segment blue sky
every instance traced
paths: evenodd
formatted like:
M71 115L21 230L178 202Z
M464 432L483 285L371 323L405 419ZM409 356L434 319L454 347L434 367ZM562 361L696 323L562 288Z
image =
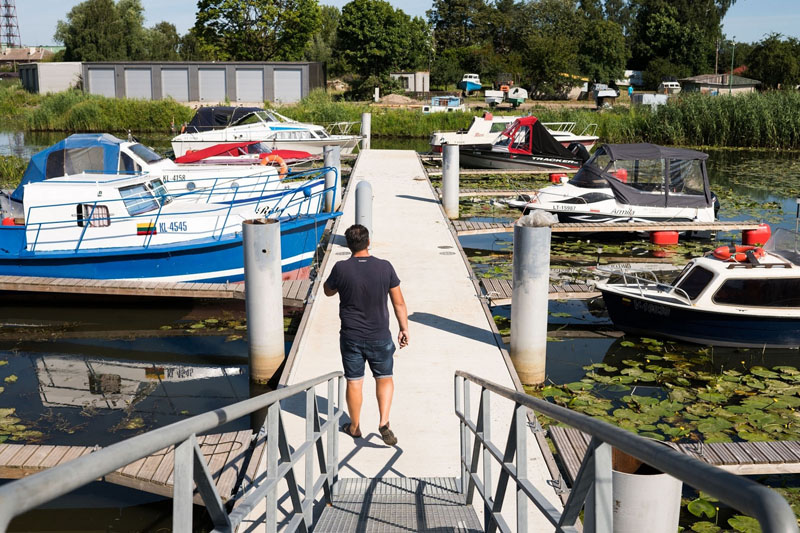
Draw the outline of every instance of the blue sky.
M729 37L735 36L737 40L747 42L758 41L766 35L773 32L800 38L800 2L796 0L738 0L728 13L723 23L723 30ZM55 44L52 37L58 20L64 20L70 8L81 0L16 0L21 35L24 45ZM174 23L180 33L185 33L194 23L196 4L195 0L141 0L145 10L146 25L151 26L158 22L165 20ZM431 4L431 0L388 0L394 5L401 8L410 15L424 17ZM348 0L321 0L321 3L333 5L341 8Z

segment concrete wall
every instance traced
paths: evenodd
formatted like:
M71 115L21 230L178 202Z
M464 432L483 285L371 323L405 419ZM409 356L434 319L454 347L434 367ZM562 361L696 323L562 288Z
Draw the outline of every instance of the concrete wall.
M92 88L90 72L94 70L113 69L115 78L114 93L117 98L126 98L126 71L150 69L151 91L151 98L157 100L170 95L180 100L188 93L188 101L206 104L216 104L226 101L233 103L261 104L265 101L274 102L277 95L281 96L284 102L296 101L308 95L310 91L316 88L326 88L326 79L324 67L321 63L303 62L92 62L83 64L84 91L91 93L98 93L98 88ZM262 70L261 88L254 92L261 92L261 98L250 102L245 102L239 97L243 94L255 96L253 89L241 92L237 86L237 70L248 71L250 76L238 76L239 79L255 79L252 75L253 71ZM301 81L288 97L285 88L275 88L276 71L288 71L298 71ZM164 80L175 82L181 78L175 71L185 71L189 86L184 90L170 92L168 88L163 87ZM223 77L221 72L201 76L200 71L207 73L211 71L224 71L224 81L220 81ZM201 86L201 84L221 83L220 87ZM162 70L167 72L166 76L162 76ZM148 92L139 90L139 95Z
M30 92L43 94L62 91L79 86L81 82L82 69L80 62L47 62L25 65L20 65L19 69L21 81L24 88Z
M733 86L731 91L727 86L719 86L715 85L713 86L702 84L684 83L683 87L683 91L688 92L699 92L703 94L718 94L723 95L732 94L734 95L755 92L755 87L751 86Z

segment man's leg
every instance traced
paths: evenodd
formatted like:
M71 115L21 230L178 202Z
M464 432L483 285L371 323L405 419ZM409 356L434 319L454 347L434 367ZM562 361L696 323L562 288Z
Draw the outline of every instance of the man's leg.
M389 421L389 416L392 400L394 388L392 377L385 377L381 378L376 378L376 394L379 410L380 420L379 427L385 426Z
M363 388L363 378L355 380L347 380L346 395L346 400L348 407L349 416L351 421L350 426L350 433L356 435L360 433L360 413L363 401L362 386Z

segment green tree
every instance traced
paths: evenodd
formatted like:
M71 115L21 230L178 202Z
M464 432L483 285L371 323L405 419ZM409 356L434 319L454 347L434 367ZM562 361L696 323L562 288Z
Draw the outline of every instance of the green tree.
M117 6L113 0L88 0L74 6L68 13L65 22L59 19L54 37L56 41L65 44L64 61L102 61L125 60L131 59L125 39L129 33L128 28L124 28ZM126 7L131 7L129 2Z
M598 20L586 26L578 50L578 63L581 73L591 80L599 82L610 82L624 77L625 66L629 56L621 26L613 21L605 20Z
M337 37L337 51L358 74L365 78L369 76L383 77L393 70L409 70L427 67L430 54L430 38L427 26L423 20L417 17L412 19L401 10L396 10L385 0L353 0L343 7Z
M317 0L199 0L197 4L198 11L194 28L199 41L201 54L218 60L249 60L254 61L277 60L300 60L309 41L319 25L320 10Z
M783 40L781 35L773 33L768 36L757 44L749 55L748 62L748 77L762 81L762 88L792 88L800 83L800 63L797 58L800 51L800 42L793 38Z
M181 38L173 24L166 22L160 22L150 29L145 31L146 37L147 59L155 61L176 61L181 59L179 52L179 47L181 42Z
M437 54L440 54L446 50L469 47L478 44L482 44L486 37L484 31L488 29L486 22L491 9L485 0L434 0L431 10L427 11L428 22L433 32Z

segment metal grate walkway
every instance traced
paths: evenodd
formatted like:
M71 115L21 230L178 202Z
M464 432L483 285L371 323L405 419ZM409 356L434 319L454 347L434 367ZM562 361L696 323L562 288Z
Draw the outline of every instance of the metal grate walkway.
M330 507L325 508L314 529L314 533L339 533L343 531L393 533L397 532L462 533L482 532L483 528L474 508L464 504L464 496L459 493L455 478L349 478L339 480L336 486L336 494Z

